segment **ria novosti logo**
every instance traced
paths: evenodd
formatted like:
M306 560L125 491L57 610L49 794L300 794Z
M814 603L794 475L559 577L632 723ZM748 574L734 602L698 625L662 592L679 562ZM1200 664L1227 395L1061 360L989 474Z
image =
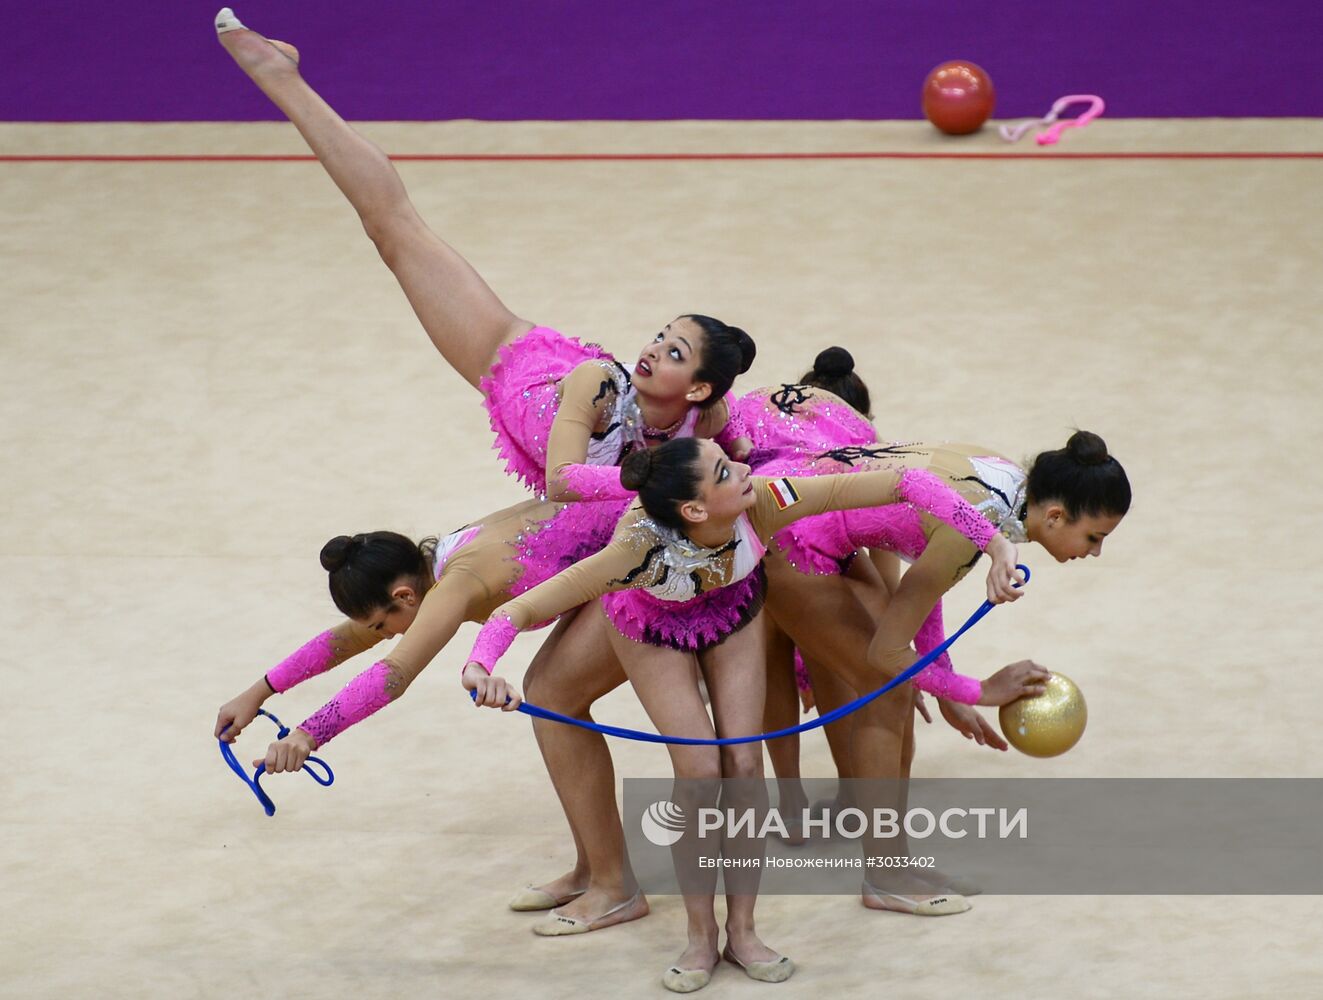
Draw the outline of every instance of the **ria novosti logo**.
M817 812L808 807L788 823L778 808L746 809L701 807L696 810L695 837L700 841L740 837L763 840L773 835L787 840L794 825L808 838L858 840L869 837L888 840L903 837L921 840L931 838L960 840L970 836L978 840L1028 838L1028 808L993 807L948 808L937 813L924 807L911 807L902 814L892 808L875 808L870 813L855 807ZM640 824L645 837L657 847L670 847L679 841L687 829L685 810L668 799L654 801L641 815Z
M682 809L669 800L659 800L648 807L641 816L641 829L647 840L658 847L669 847L678 842L683 835L685 826L685 817Z

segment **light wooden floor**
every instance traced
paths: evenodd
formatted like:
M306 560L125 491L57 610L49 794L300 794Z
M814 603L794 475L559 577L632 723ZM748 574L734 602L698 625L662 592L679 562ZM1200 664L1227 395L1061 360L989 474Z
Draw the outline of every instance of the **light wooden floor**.
M418 535L447 529L521 497L500 470L476 396L437 356L340 195L314 162L0 163L0 606L3 645L0 994L17 997L661 997L658 977L682 941L680 900L658 897L649 920L572 940L538 940L504 902L516 885L557 875L570 861L568 835L524 718L472 712L455 679L471 626L402 701L327 748L339 781L325 791L300 778L269 782L281 812L268 820L219 760L211 731L216 708L303 640L336 620L316 553L330 535L386 527ZM704 311L748 328L760 346L748 387L797 377L820 348L838 342L856 353L884 434L979 441L1015 456L1059 445L1076 425L1102 433L1134 482L1134 509L1098 561L1062 568L1028 546L1034 579L1028 598L990 618L954 649L957 665L979 676L1027 655L1074 676L1090 701L1090 730L1071 754L1049 762L975 749L942 724L922 731L916 773L932 776L1323 776L1316 610L1323 497L1320 160L425 162L400 165L421 212L519 313L633 356L644 339L679 312ZM758 909L764 936L802 968L775 996L1221 997L1318 995L1318 897L984 897L963 917L932 922L865 912L854 898L764 897ZM390 152L1000 150L993 136L944 145L917 124L515 124L367 125ZM289 126L0 126L0 153L296 153L304 150ZM1323 149L1319 122L1101 122L1063 142L1062 151ZM272 701L291 725L318 707L346 678L341 671ZM669 774L660 748L617 744L621 776ZM725 967L705 996L761 996L767 991ZM601 715L629 726L648 724L629 692L617 692ZM805 743L805 775L831 774L824 745ZM981 600L968 581L948 603L954 620ZM532 653L533 638L516 646L511 673Z

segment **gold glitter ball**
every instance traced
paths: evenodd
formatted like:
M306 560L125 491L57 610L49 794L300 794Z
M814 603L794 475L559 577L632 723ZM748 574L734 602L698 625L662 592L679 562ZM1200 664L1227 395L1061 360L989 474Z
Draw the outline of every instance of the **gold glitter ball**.
M1087 704L1077 685L1065 675L1053 673L1043 694L1019 699L1001 707L999 713L1000 728L1008 742L1027 755L1043 758L1057 756L1071 749L1081 737L1087 724Z

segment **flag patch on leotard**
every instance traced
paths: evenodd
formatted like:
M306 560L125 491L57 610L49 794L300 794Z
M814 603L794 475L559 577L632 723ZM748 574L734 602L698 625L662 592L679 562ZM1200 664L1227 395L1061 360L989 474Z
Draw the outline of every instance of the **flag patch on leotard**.
M779 509L784 510L800 501L800 497L789 480L784 478L769 481L766 485Z

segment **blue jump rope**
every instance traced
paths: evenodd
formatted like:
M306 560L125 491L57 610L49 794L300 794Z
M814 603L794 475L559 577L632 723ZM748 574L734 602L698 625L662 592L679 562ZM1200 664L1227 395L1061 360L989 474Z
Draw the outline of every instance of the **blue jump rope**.
M258 765L251 778L237 759L230 745L222 740L218 740L222 759L251 790L259 801L268 817L273 816L276 810L276 806L260 785L261 776L266 772L265 763ZM309 756L301 769L307 773L318 783L324 786L330 786L334 781L334 775L329 765L319 757ZM278 728L277 739L282 739L291 732L275 715L263 709L259 709L258 714L269 718ZM312 765L318 766L326 772L324 778Z
M574 726L609 736L650 743L703 746L725 746L767 741L817 729L847 716L892 690L926 668L996 606L986 599L957 631L938 646L881 687L813 720L773 732L747 736L719 738L692 738L671 736L597 723L568 716L525 702L520 704L517 711L533 717ZM251 788L269 817L275 813L275 806L260 786L259 781L266 768L259 764L251 779L238 762L228 744L218 740L224 761ZM321 785L333 784L334 777L329 766L319 758L310 756L303 768ZM290 731L270 713L259 709L279 727L279 738L284 738ZM1031 576L1029 568L1020 563L1016 568L1023 573L1023 580L1016 584L1017 588L1028 582ZM314 762L326 771L325 779L308 766ZM470 698L476 698L476 692L470 691Z

